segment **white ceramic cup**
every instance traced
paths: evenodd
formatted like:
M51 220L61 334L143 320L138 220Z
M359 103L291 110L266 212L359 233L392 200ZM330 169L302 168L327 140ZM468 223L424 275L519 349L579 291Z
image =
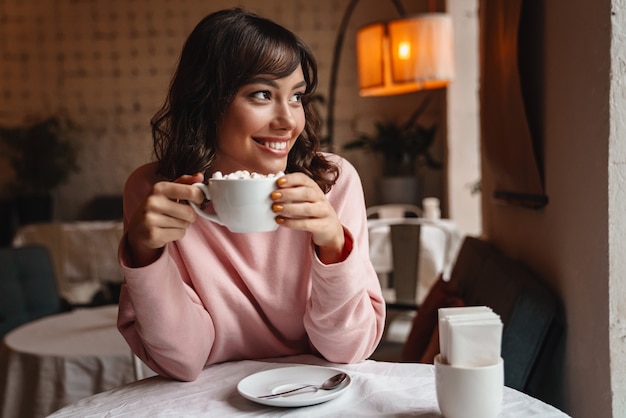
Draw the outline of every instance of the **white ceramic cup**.
M192 184L202 190L206 198L212 202L215 214L206 213L195 203L189 202L197 214L206 219L227 227L231 232L259 232L274 231L279 226L275 221L276 214L271 210L272 202L270 195L276 188L277 177L261 177L257 178L235 179L222 178L218 179L210 179L208 186L203 183Z
M434 359L437 401L440 409L445 418L496 418L502 409L504 382L503 361L501 357L498 363L492 366L476 367L464 367L454 366L442 363L439 354Z

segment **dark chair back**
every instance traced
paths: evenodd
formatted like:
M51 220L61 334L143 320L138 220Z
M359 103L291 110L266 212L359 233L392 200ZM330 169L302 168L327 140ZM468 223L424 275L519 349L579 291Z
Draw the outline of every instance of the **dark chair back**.
M554 404L556 399L545 399L549 397L555 397L554 369L559 363L557 352L564 336L564 317L560 301L546 282L521 262L506 257L493 245L486 241L473 237L466 237L459 253L451 275L450 283L459 294L466 306L490 306L503 320L502 352L505 370L505 385L535 396Z
M417 293L418 271L420 248L421 231L422 225L418 224L399 224L390 224L390 230L392 249L393 269L393 284L396 296L396 302L388 304L390 308L401 309L417 310L418 306L416 298Z
M46 248L40 245L30 245L17 248L8 247L0 248L0 340L8 332L18 326L38 318L60 312L62 307L56 284L53 265L49 254Z

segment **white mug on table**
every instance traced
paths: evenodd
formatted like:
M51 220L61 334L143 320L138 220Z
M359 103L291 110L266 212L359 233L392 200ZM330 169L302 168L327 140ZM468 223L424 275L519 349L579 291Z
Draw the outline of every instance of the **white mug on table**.
M442 363L441 356L437 355L434 362L435 368L435 377L437 400L440 409L445 418L496 418L502 409L504 386L504 371L502 358L495 365L474 367L466 366L455 366Z

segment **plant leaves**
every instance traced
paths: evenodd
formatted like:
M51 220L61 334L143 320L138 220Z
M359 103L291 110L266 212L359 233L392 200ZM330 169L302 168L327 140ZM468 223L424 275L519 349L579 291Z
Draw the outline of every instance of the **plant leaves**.
M375 135L361 134L357 139L344 144L343 149L347 150L362 149L366 151L382 155L384 159L384 175L414 175L417 167L426 166L432 169L442 169L442 164L434 159L431 153L431 148L436 138L437 127L433 125L427 128L422 126L417 122L429 104L429 100L425 99L403 124L398 124L391 121L375 122Z

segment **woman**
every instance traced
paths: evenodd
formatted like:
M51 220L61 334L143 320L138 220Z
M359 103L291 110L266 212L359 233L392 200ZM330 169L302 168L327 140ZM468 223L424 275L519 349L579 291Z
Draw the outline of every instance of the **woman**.
M316 120L309 100L317 84L317 67L309 48L291 32L268 20L237 8L210 14L197 25L185 43L165 104L152 120L156 162L142 166L130 175L124 190L125 233L120 244L120 261L126 278L120 298L118 327L135 353L158 374L185 381L194 380L206 365L225 361L313 353L333 362L349 363L364 360L373 352L382 335L385 308L377 278L369 259L364 200L360 180L353 166L336 155L320 153ZM225 174L243 169L263 174L287 172L277 180L278 189L271 196L279 228L273 232L236 234L215 223L197 217L187 202L203 203L203 193L191 184L205 180L217 170Z

